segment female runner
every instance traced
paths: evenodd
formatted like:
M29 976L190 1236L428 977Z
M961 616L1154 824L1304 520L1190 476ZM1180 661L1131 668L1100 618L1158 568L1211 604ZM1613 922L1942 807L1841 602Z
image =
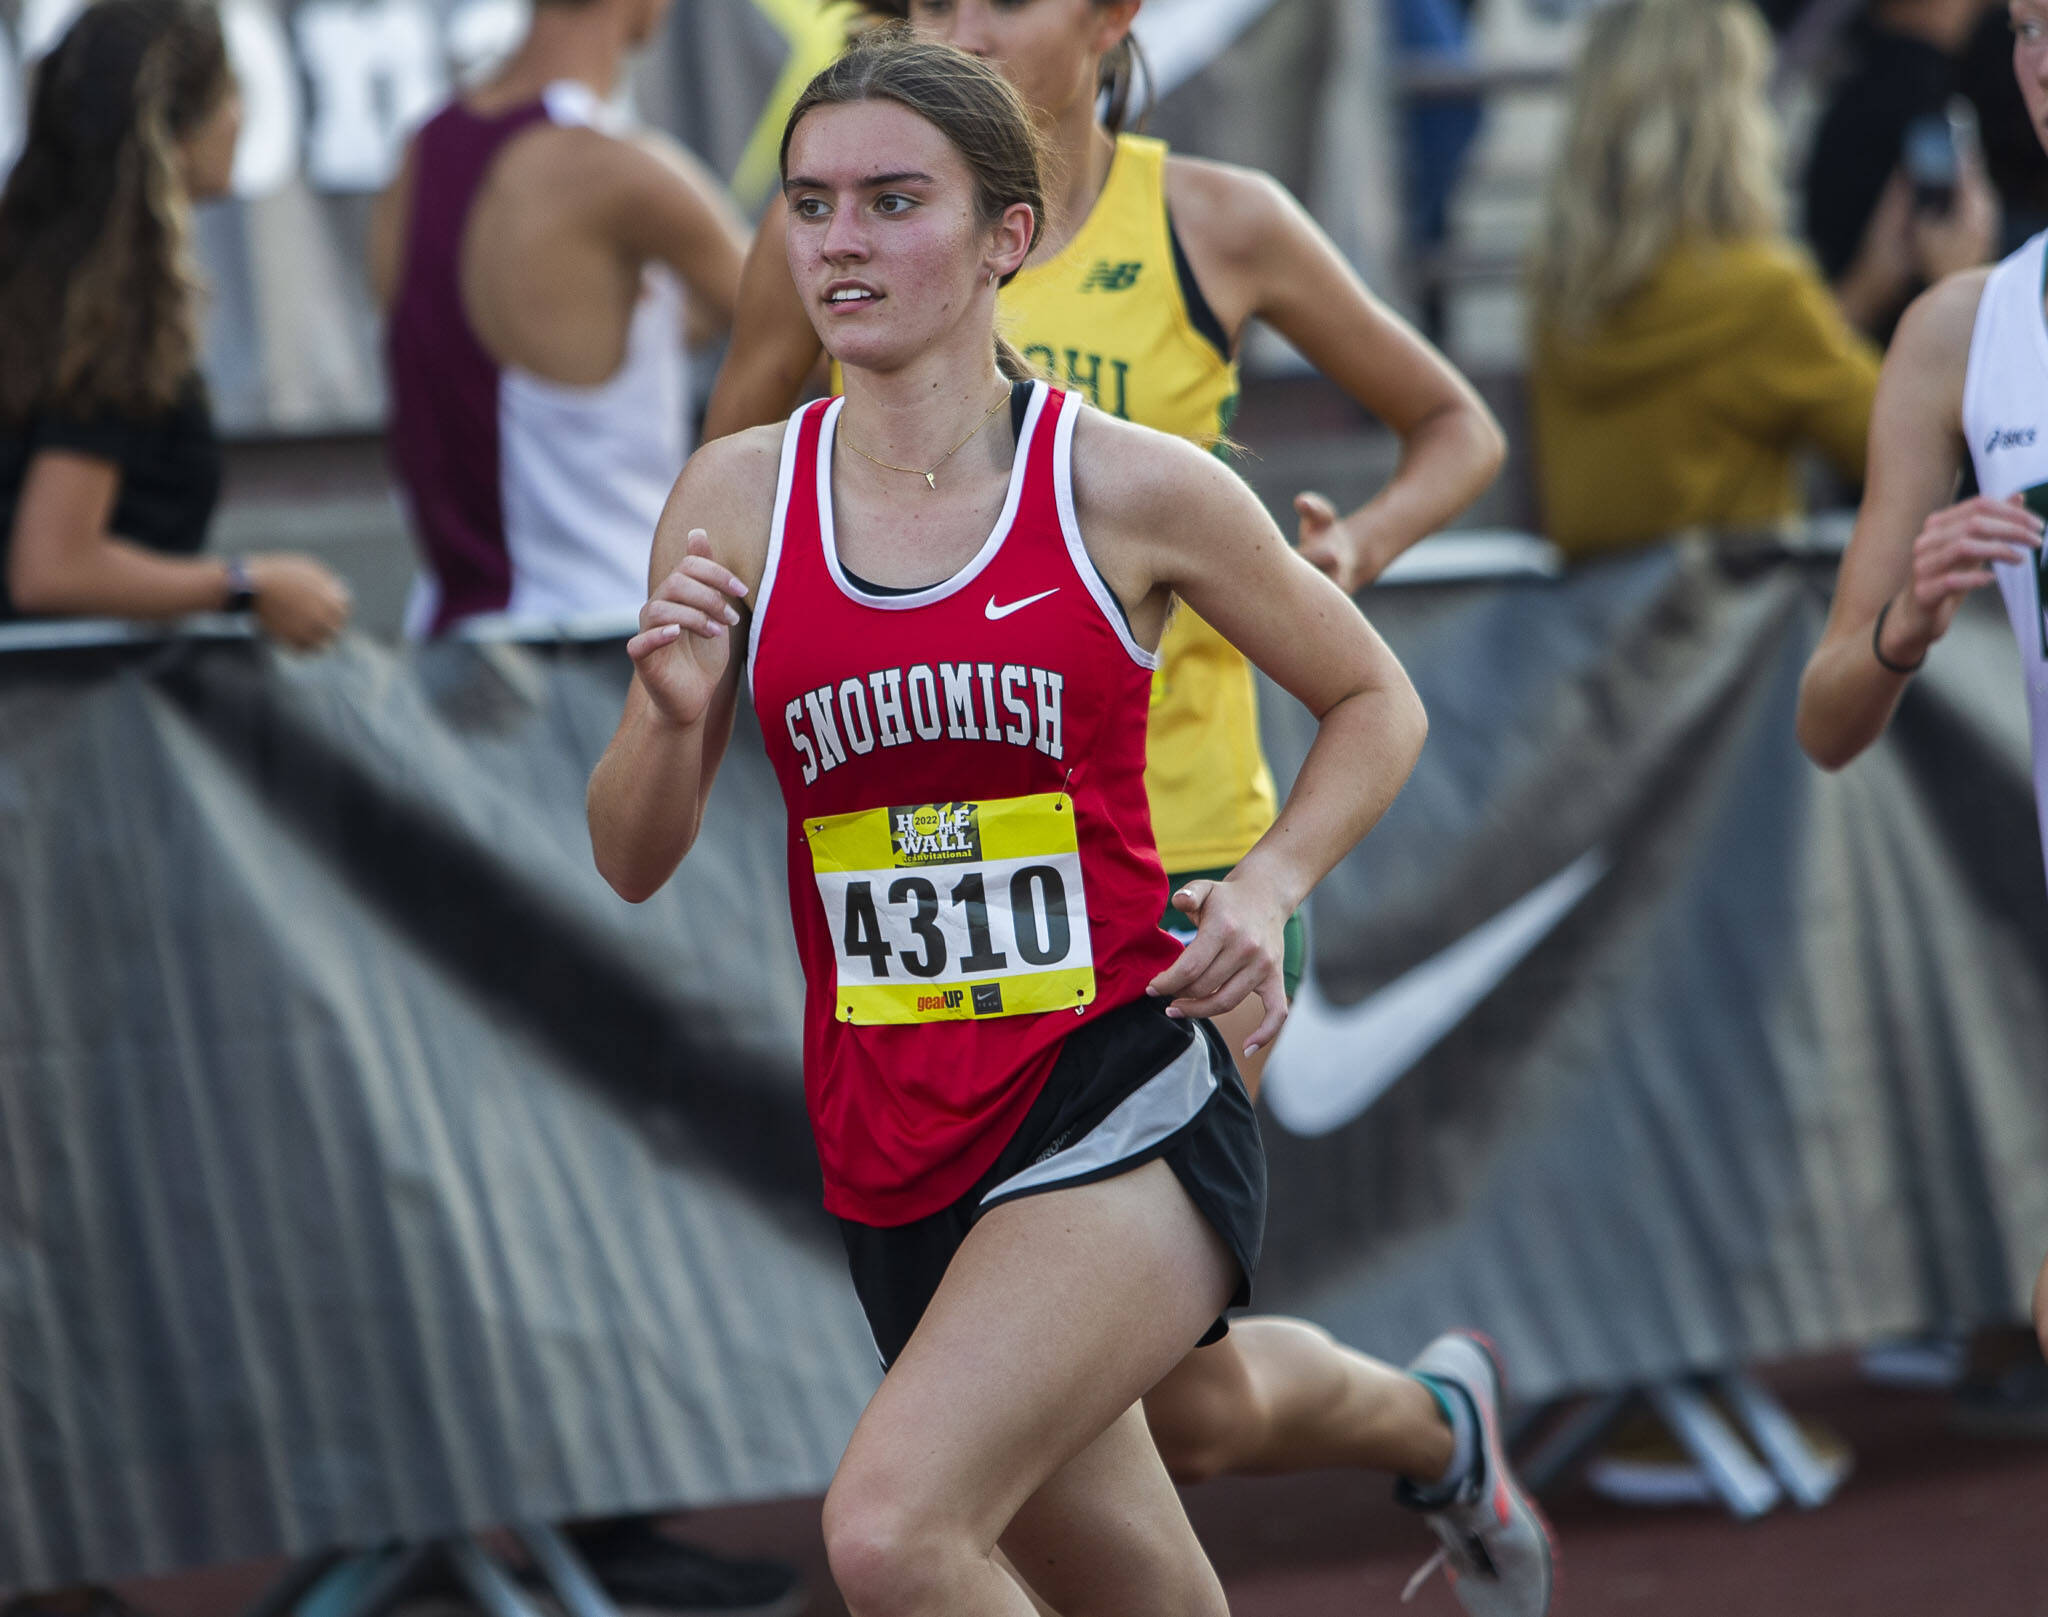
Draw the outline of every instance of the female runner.
M1227 434L1239 395L1235 350L1250 320L1263 318L1404 442L1400 469L1375 498L1345 518L1314 493L1297 496L1300 551L1351 594L1370 583L1398 553L1463 510L1499 471L1505 443L1487 408L1445 359L1369 292L1299 203L1266 174L1169 154L1163 142L1120 132L1137 53L1129 32L1141 0L867 0L867 9L995 62L1030 105L1057 181L1030 262L1004 290L1003 331L1040 371L1112 414L1213 447ZM1275 790L1259 741L1255 686L1247 663L1196 613L1179 612L1166 633L1149 734L1147 781L1156 838L1173 890L1222 876L1273 822ZM821 346L783 266L781 210L768 209L749 255L730 349L706 413L707 437L783 418L816 368ZM1234 1049L1242 1047L1260 1012L1249 1006L1221 1024ZM1289 993L1302 970L1304 934L1297 919L1289 928ZM1266 1056L1264 1050L1239 1062L1254 1096ZM1165 924L1192 932L1185 910L1169 906Z
M1951 275L1917 298L1901 320L1883 364L1871 427L1868 480L1823 637L1804 672L1796 720L1800 744L1825 769L1843 767L1881 736L1911 676L1946 632L1969 592L1996 584L2015 630L2026 678L2037 805L2048 847L2048 607L2042 570L2042 513L2048 512L2048 341L2044 341L2044 289L2048 289L2048 232L2032 238L1999 265ZM2048 0L2010 0L2015 72L2033 128L2048 146ZM2044 1265L2034 1291L2035 1330L2048 1351L2048 1265ZM1951 504L1965 453L1974 469L1980 493Z
M1252 317L1264 318L1404 442L1398 473L1374 499L1341 520L1321 495L1298 496L1299 550L1350 594L1372 581L1392 558L1468 504L1496 473L1504 446L1497 426L1462 376L1370 293L1299 204L1267 175L1170 154L1161 142L1118 132L1133 79L1135 0L869 0L870 8L993 61L1024 95L1060 178L1027 266L1002 289L1003 330L1040 369L1111 413L1211 447L1226 433L1237 398L1236 343ZM1497 1434L1498 1370L1462 1333L1438 1338L1404 1375L1297 1319L1241 1319L1227 1338L1191 1358L1146 1397L1147 1417L1170 1470L1179 1481L1350 1464L1421 1480L1400 1497L1430 1513L1469 1609L1531 1617L1548 1609L1551 1549L1534 1511L1518 1502L1504 1543L1497 1522L1484 1559L1470 1554L1469 1507L1497 1482L1514 1490ZM1152 695L1147 780L1155 837L1175 896L1164 923L1186 936L1199 895L1243 856L1274 820L1274 786L1259 743L1255 685L1246 661L1198 612L1180 611L1166 630ZM708 437L776 419L791 409L820 358L819 338L784 266L784 212L770 208L748 256L731 349L708 408ZM1254 1098L1269 1046L1243 1053L1263 1007L1250 1000L1218 1020ZM1303 961L1301 924L1289 918L1285 989L1292 995Z
M653 893L691 846L745 676L789 807L792 912L807 973L806 1080L830 1209L840 1216L860 1297L890 1370L854 1434L824 1506L833 1573L854 1613L1029 1613L1030 1598L997 1559L998 1543L1038 1594L1065 1613L1222 1612L1225 1603L1147 1435L1138 1401L1249 1288L1259 1243L1265 1172L1248 1101L1207 1015L1262 996L1255 1046L1280 1027L1282 928L1293 906L1384 811L1417 757L1426 721L1398 663L1338 591L1289 552L1247 487L1210 456L1000 367L995 294L1027 256L1043 201L1029 115L999 74L944 46L898 38L866 42L818 77L792 111L783 149L790 275L846 379L845 399L704 447L683 472L658 531L627 711L590 785L590 821L598 868L630 900ZM1319 717L1317 736L1280 818L1230 875L1200 893L1197 939L1182 951L1160 931L1143 785L1144 724L1156 647L1174 596L1183 596ZM754 602L745 659L733 654L739 600Z

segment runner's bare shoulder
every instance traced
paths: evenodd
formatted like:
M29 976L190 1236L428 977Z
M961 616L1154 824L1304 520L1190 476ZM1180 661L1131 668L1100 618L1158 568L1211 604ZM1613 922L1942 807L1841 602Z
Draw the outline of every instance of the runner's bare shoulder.
M639 156L651 162L659 173L707 197L723 200L726 194L722 184L708 167L693 153L665 131L657 129L636 129L628 138L628 143Z
M546 203L558 209L581 213L603 204L635 171L646 167L653 161L633 141L585 123L539 120L509 139L494 163L483 194L510 189L523 205Z
M705 529L715 557L755 591L763 573L773 519L784 430L783 422L749 429L705 443L692 455L672 490L656 531L652 575L657 580L671 570L684 554L691 529Z
M1252 534L1272 532L1271 520L1251 488L1217 455L1193 442L1083 407L1076 424L1072 462L1075 508L1083 539L1098 568L1127 603L1176 578L1211 545L1230 547Z
M1916 297L1901 318L1885 358L1885 372L1889 377L1905 370L1917 383L1952 390L1959 404L1977 313L1993 266L1982 266L1952 274Z
M1173 153L1166 160L1165 189L1174 224L1183 237L1200 241L1211 257L1220 257L1235 263L1250 263L1277 230L1284 230L1302 210L1284 186L1264 171L1222 161Z
M1083 407L1075 427L1073 462L1077 510L1085 517L1089 512L1123 525L1169 521L1218 499L1229 501L1252 497L1246 484L1209 447L1120 418L1093 407Z

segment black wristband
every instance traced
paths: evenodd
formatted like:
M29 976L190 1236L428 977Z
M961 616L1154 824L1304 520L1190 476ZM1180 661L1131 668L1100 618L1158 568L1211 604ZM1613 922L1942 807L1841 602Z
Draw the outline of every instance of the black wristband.
M1894 601L1888 599L1878 614L1873 626L1871 644L1875 660L1887 671L1900 675L1909 675L1922 667L1925 660L1925 654L1918 660L1909 664L1896 663L1885 655L1881 642L1881 633Z
M225 563L226 595L223 605L224 610L231 613L243 613L253 609L257 594L255 582L246 563L241 557L232 557Z

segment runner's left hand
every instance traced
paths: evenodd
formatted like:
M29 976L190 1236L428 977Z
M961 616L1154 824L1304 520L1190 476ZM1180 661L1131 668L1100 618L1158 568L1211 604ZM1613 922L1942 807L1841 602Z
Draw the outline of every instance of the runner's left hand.
M1267 1013L1246 1044L1245 1055L1250 1056L1276 1037L1288 1013L1283 964L1286 912L1250 881L1189 881L1172 895L1173 906L1197 922L1197 934L1185 947L1178 961L1148 984L1148 994L1171 999L1169 1017L1212 1017L1229 1012L1251 994L1258 995Z

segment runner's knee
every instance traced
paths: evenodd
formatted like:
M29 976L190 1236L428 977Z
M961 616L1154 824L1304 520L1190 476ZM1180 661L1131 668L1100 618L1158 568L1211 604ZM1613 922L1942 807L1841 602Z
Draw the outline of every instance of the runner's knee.
M1253 1380L1227 1336L1222 1342L1196 1352L1146 1397L1145 1408L1153 1439L1171 1478L1182 1485L1207 1481L1231 1471L1246 1455L1257 1451L1270 1418Z
M910 1506L881 1479L849 1479L841 1475L826 1496L822 1523L831 1574L854 1617L911 1617L942 1612L975 1550L970 1538L954 1524L938 1520Z

